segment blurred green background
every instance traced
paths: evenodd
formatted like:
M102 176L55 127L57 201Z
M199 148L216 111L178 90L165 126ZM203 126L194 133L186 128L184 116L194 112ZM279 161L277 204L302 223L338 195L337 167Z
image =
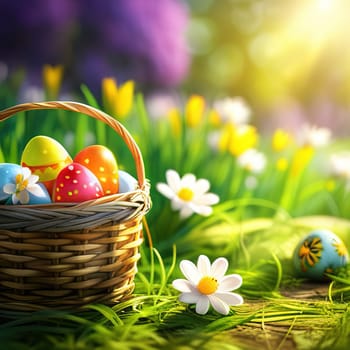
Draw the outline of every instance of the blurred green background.
M27 85L38 84L42 64L62 64L65 69L64 88L69 92L78 90L81 83L87 84L94 92L98 93L100 80L106 76L113 76L120 82L132 79L136 81L138 89L145 93L189 94L196 93L204 95L209 101L226 96L243 96L252 107L256 123L263 129L282 125L295 130L304 121L329 127L339 135L344 136L349 125L349 98L350 84L348 18L350 3L346 0L219 0L176 0L152 1L141 0L127 1L123 0L100 2L95 0L81 1L55 1L45 2L36 0L30 5L24 1L10 2L1 0L2 15L0 55L0 80L4 80L11 71L25 68L27 72Z
M288 119L293 119L297 122L303 120L330 127L337 132L344 135L344 126L349 126L349 102L350 82L349 49L349 27L348 16L350 4L347 0L306 0L302 1L248 0L190 0L192 15L188 33L190 46L193 59L190 71L185 83L187 91L199 91L214 97L226 95L242 95L254 106L261 124L271 121L275 123L296 126Z

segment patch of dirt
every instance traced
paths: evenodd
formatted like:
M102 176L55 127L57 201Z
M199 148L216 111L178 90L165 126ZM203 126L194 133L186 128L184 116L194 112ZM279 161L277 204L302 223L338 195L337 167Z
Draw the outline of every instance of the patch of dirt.
M306 324L293 324L293 319L283 322L263 322L259 323L249 322L233 329L228 332L232 339L232 343L242 350L286 350L307 349L306 345L312 343L312 339L317 340L323 334L322 330L313 330ZM287 298L302 301L323 301L327 300L328 290L328 283L315 283L307 282L300 286L282 291L281 294ZM251 304L252 307L256 308L257 301L253 301ZM264 306L262 301L261 306ZM305 344L304 347L300 345Z

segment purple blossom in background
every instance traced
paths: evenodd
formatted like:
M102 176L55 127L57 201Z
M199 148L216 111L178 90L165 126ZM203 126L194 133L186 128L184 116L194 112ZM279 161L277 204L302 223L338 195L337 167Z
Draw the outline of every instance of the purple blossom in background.
M44 63L55 64L64 64L66 73L65 77L75 87L85 83L96 92L100 89L101 79L107 76L115 77L119 83L131 78L146 88L169 87L178 85L185 77L188 70L190 58L186 43L185 34L188 18L187 7L179 0L57 0L18 0L14 1L0 0L1 15L0 28L0 62L4 62L12 69L25 66L30 76L36 75L40 81L41 68Z
M80 78L86 78L94 84L103 77L109 75L116 76L124 80L130 78L146 85L165 86L172 86L178 84L186 75L189 62L189 57L186 46L185 37L187 18L187 11L183 4L175 0L127 0L107 1L85 0L80 19L81 26L86 32L82 34L82 47L79 68Z
M12 1L4 0L0 0L0 60L6 63L10 68L21 66L28 67L28 69L36 69L47 63L56 64L66 62L69 45L67 41L71 38L72 26L76 18L76 11L75 2L70 0L59 0L55 1L39 0L33 0L29 1L21 0Z

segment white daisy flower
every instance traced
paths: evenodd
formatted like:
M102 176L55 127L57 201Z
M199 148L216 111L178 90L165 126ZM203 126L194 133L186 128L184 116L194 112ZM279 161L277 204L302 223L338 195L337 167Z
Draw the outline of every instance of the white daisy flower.
M173 210L180 210L180 218L184 219L195 213L200 215L207 216L212 213L211 205L217 204L219 202L219 198L216 194L207 192L210 187L209 181L205 179L196 179L195 175L191 174L186 174L181 178L175 170L167 170L166 175L167 183L159 183L155 186L159 192L171 200L171 205Z
M243 298L238 294L230 292L240 287L242 283L242 277L237 274L232 274L225 276L228 267L228 263L227 259L222 257L218 258L211 264L209 258L204 255L200 255L197 262L197 266L192 262L188 260L181 261L180 268L183 274L188 279L177 279L173 281L172 286L180 292L179 300L189 304L196 303L196 312L203 315L207 313L210 305L219 313L226 315L228 314L231 306L239 305L243 303Z
M261 173L264 169L266 165L266 156L262 153L258 151L255 149L249 149L239 156L237 160L239 165L243 168L246 169L251 172L256 174Z
M28 204L30 199L29 194L30 193L38 197L44 197L45 193L43 189L37 184L38 179L39 181L39 176L31 174L31 170L29 168L23 167L22 172L17 174L15 179L15 183L9 183L4 185L3 190L6 194L12 195L12 201L14 205L18 203L23 204Z
M239 125L246 124L249 122L251 114L251 110L247 103L242 97L235 97L233 98L227 97L220 100L214 101L213 106L214 110L218 113L221 119L224 123L229 122L227 123L232 123L235 125Z
M307 124L303 126L299 135L299 143L304 146L307 145L317 148L325 146L330 143L331 135L331 130L327 128L320 128L313 125L309 125Z
M339 152L341 153L332 154L330 158L330 160L331 170L334 175L342 177L347 179L350 180L350 152Z

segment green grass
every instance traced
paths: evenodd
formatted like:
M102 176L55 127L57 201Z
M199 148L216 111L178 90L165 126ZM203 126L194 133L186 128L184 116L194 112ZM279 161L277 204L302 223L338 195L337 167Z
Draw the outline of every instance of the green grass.
M316 218L312 218L291 220L287 223L259 220L246 224L245 234L235 225L227 223L227 227L217 227L203 228L201 237L195 230L186 240L196 237L197 244L192 241L192 253L181 251L181 240L177 250L173 249L172 255L163 260L156 248L151 251L146 243L142 247L142 257L136 277L136 291L131 299L112 306L100 305L89 305L82 310L71 312L49 310L27 313L1 311L0 341L10 349L162 349L170 348L191 349L206 349L221 348L234 349L247 348L241 334L247 338L265 334L266 340L261 343L262 348L267 348L270 335L277 327L279 338L278 346L283 350L283 343L292 337L302 348L315 349L342 348L350 335L348 302L350 295L349 281L346 270L331 282L323 283L328 292L318 298L302 299L290 297L292 291L300 292L304 281L294 277L289 260L291 252L286 248L306 230L314 227ZM222 255L220 235L224 236L224 231L231 231L231 235L224 239L235 241L224 253L230 263L230 272L243 275L243 285L238 292L244 296L245 304L233 308L228 316L222 316L211 310L206 316L196 315L193 306L180 303L177 299L178 292L171 287L171 281L180 276L178 261L183 258L192 258L206 246L213 248L210 256ZM350 223L346 221L335 222L333 218L322 217L330 229L336 227L346 235L349 231ZM295 237L291 236L291 232L298 232ZM289 290L288 296L283 294Z

